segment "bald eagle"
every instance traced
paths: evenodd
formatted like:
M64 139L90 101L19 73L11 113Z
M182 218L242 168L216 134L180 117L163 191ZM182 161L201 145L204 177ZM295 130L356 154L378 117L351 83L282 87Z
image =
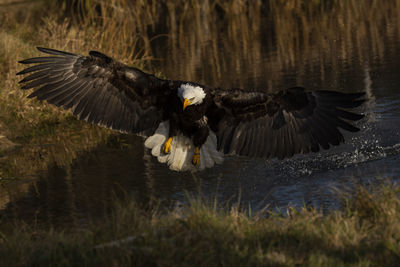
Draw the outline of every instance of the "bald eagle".
M228 89L214 88L193 82L162 79L121 63L100 52L92 51L86 56L45 48L37 50L50 55L18 61L23 64L36 64L21 71L16 75L30 74L20 81L24 90L36 88L28 97L46 101L56 106L71 110L80 119L125 133L140 134L146 137L145 145L160 162L169 164L170 169L178 171L193 170L201 170L223 162L223 154L228 154L281 159L300 153L316 152L344 142L344 138L339 128L352 132L360 131L350 122L360 120L364 116L348 110L358 107L364 102L363 93L354 93L348 94L331 91L317 91L307 92L301 87L289 88L273 94L262 91L251 91L239 89Z

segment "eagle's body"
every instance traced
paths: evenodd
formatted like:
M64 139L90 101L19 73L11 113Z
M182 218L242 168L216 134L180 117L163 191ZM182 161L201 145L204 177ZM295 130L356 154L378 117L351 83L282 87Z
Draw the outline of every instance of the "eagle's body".
M25 84L22 89L38 88L30 96L71 110L78 118L126 133L142 134L148 137L145 144L160 161L168 163L171 169L180 171L202 169L221 163L223 153L270 158L274 157L283 158L299 153L317 152L321 147L325 149L343 142L344 138L338 128L354 132L359 130L348 121L360 120L364 116L345 110L354 108L362 104L364 100L359 100L363 93L347 94L329 91L306 92L300 87L291 88L272 94L261 91L247 91L240 89L223 89L209 87L190 82L161 79L135 68L124 65L99 52L92 51L88 57L39 47L39 50L53 56L28 59L20 62L24 64L38 63L17 74L31 73L20 82Z

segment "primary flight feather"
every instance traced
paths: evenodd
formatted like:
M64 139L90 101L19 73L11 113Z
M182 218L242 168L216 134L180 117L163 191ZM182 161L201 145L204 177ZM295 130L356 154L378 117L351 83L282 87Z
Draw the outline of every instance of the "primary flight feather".
M19 62L23 64L36 64L21 71L18 75L29 74L20 81L24 90L35 88L30 96L70 110L80 119L122 132L147 135L145 144L159 161L168 164L171 169L179 171L190 170L199 170L211 167L216 163L223 163L223 153L268 158L277 157L281 159L300 153L316 152L344 142L344 138L339 129L355 132L360 130L350 122L360 120L364 116L348 110L358 107L364 102L362 93L348 94L330 91L319 91L307 92L301 87L290 88L274 94L261 91L247 91L240 89L224 89L208 87L192 82L161 79L119 62L99 52L92 51L86 56L45 48L38 48L38 50L51 56L31 58Z

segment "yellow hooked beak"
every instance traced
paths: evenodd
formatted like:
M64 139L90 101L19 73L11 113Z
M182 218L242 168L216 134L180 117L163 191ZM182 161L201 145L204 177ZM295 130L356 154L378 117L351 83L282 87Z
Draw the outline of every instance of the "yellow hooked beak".
M192 102L189 100L185 98L184 101L183 106L183 110L185 110L187 106L189 106Z

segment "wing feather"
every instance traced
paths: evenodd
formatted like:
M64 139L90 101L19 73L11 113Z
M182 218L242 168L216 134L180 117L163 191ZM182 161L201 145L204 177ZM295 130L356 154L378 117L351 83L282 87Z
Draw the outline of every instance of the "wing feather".
M217 125L216 129L219 149L226 153L269 158L276 157L280 159L300 153L317 152L321 148L328 149L331 145L335 146L345 141L343 135L339 129L355 132L360 130L350 122L360 120L364 116L347 109L352 109L361 105L365 100L361 99L365 93L356 93L348 94L330 91L323 91L305 92L304 88L297 87L284 90L274 94L269 94L262 92L248 92L239 89L227 90L216 89L212 92L214 104L212 106L221 110L212 114L225 114L210 120L212 125Z
M162 80L131 67L126 66L99 52L91 51L88 57L52 49L38 47L38 50L51 56L36 57L20 61L21 64L36 64L21 71L16 75L28 75L20 81L23 90L35 88L28 97L46 101L52 104L69 109L80 119L120 131L134 133L152 132L168 111L166 103L172 90L167 84L167 80Z

